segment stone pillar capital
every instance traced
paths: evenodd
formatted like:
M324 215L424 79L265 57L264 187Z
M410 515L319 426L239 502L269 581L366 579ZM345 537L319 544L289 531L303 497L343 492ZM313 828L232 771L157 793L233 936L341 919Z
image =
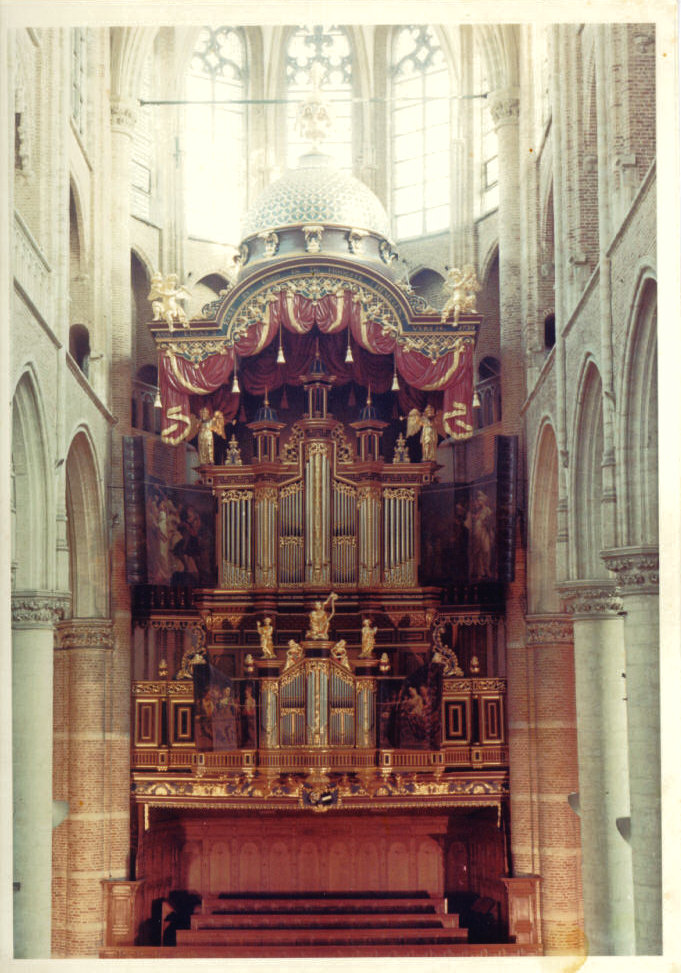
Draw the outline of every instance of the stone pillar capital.
M599 618L612 618L623 614L624 609L616 587L616 581L607 579L595 579L591 580L567 581L557 586L559 592L566 604L566 613L576 619L595 620Z
M657 594L659 589L659 554L657 546L633 546L601 551L601 556L610 571L616 575L616 580L617 591L623 596L635 594Z
M528 646L547 644L573 644L573 625L572 618L565 614L543 614L541 615L530 615L526 616L527 634L527 642Z
M517 88L499 89L489 94L488 97L489 108L494 122L495 128L499 128L505 125L518 123L519 115L520 102Z
M119 99L111 102L110 108L111 116L111 128L113 132L117 132L132 137L133 132L137 121L137 113L135 104L129 100Z
M12 593L12 627L16 629L23 628L29 629L42 628L53 628L59 620L64 618L70 606L70 597L60 594L32 591L25 591Z
M57 627L57 647L62 650L75 649L112 649L114 644L113 633L113 622L109 619L85 618L71 619L60 622Z

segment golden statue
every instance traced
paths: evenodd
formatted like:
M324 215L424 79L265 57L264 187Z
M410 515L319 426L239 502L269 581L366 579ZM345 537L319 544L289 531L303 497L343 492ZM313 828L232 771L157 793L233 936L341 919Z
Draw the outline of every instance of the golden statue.
M286 661L284 671L299 662L303 656L303 649L301 645L291 638L288 643L288 647L286 655Z
M369 618L364 618L361 632L361 649L359 658L371 658L373 653L377 628L376 626L372 627Z
M422 461L434 461L436 457L437 441L437 432L434 423L435 410L432 405L427 404L422 414L415 408L410 411L407 418L406 436L410 437L421 431L421 439Z
M198 435L197 445L200 465L214 465L214 445L213 434L216 433L225 439L225 425L223 413L217 410L211 415L209 408L205 406L200 409L200 416L198 420L193 415L188 438Z
M256 620L257 631L259 635L262 652L262 658L276 658L273 642L273 632L274 630L269 617L266 617L263 624Z
M449 316L453 311L453 323L457 325L461 312L474 312L476 308L476 293L480 291L481 287L477 279L475 270L472 265L467 265L461 270L454 268L449 269L443 288L451 293L443 308L440 321L444 324Z
M345 668L350 668L350 664L347 653L346 642L344 639L337 642L331 649L331 655L335 661Z
M150 290L148 298L152 303L153 321L164 321L172 332L173 325L177 322L188 328L189 322L185 312L178 302L185 300L191 296L190 292L182 285L178 285L178 277L174 272L165 276L158 272L152 275L150 283Z
M328 640L330 623L335 613L335 603L338 597L337 593L331 592L324 602L320 600L315 601L314 608L310 613L309 618L309 629L305 636L309 639L318 640ZM331 613L327 614L325 608L331 601Z

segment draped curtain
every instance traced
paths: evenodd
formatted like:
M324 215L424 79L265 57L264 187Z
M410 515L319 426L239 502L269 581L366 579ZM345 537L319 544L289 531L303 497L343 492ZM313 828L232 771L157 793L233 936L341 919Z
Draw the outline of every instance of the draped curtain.
M177 444L190 434L192 397L211 395L213 407L221 410L228 421L235 416L239 406L239 395L230 393L231 381L236 366L241 386L254 395L262 395L284 384L300 385L315 355L316 342L312 330L315 326L321 334L320 353L328 370L340 385L353 381L380 394L391 388L394 367L404 381L400 386L400 409L407 412L413 403L404 384L426 392L443 391L443 421L445 432L455 439L466 439L472 434L473 344L465 344L444 354L434 362L421 352L403 345L381 324L369 318L351 292L342 290L315 300L283 289L268 306L262 320L255 323L235 343L195 364L170 351L163 352L159 365L159 381L163 412L162 435L166 442ZM285 347L286 364L277 364L276 356L280 333ZM344 361L348 340L353 348L353 362ZM283 340L287 334L295 335L297 340Z

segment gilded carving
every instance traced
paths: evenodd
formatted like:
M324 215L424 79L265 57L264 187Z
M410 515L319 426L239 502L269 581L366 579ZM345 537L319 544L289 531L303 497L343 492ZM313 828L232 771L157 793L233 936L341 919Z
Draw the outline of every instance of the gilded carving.
M465 265L462 270L455 268L449 268L443 288L450 294L442 310L440 322L445 323L451 313L455 326L459 321L461 313L476 312L476 294L482 289L477 279L475 268L471 265Z
M331 436L336 445L336 455L338 463L349 463L353 461L355 456L352 446L348 440L343 426L339 424L332 431ZM338 486L346 486L343 484L338 484Z
M246 501L250 501L253 497L253 491L247 490L225 489L220 492L220 499L222 503Z
M297 421L291 428L291 432L288 441L282 445L282 457L284 462L289 463L297 463L300 455L299 451L300 447L300 443L304 440L304 430ZM300 484L294 484L283 489L293 492L294 489L300 489ZM286 494L282 490L282 496Z

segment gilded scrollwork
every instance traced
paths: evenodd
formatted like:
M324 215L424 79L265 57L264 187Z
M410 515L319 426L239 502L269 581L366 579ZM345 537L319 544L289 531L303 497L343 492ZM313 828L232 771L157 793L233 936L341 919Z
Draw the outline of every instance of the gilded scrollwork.
M294 423L291 428L289 439L282 445L282 458L285 463L298 463L300 455L300 445L305 436L302 426L298 423ZM292 492L296 489L300 489L300 484L293 484L281 491L284 496L284 490Z
M349 463L353 461L355 457L354 450L345 433L343 425L339 423L332 431L331 435L333 440L336 444L336 456L339 463Z

